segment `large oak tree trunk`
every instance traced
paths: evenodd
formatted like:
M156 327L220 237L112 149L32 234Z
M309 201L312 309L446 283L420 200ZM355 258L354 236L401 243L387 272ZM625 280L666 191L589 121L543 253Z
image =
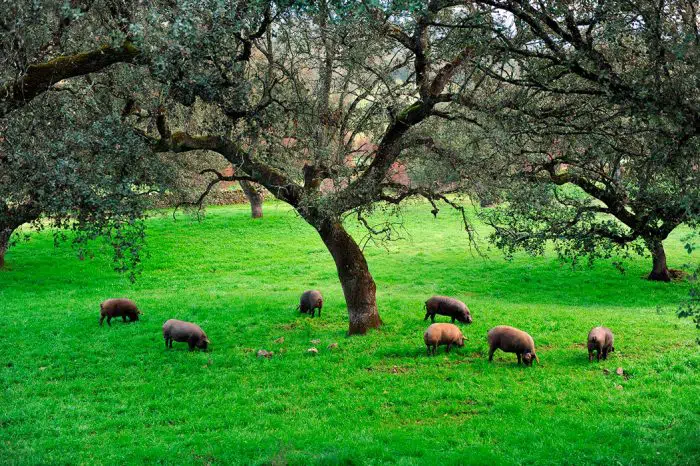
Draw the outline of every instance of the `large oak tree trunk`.
M376 286L362 251L356 242L345 230L340 222L336 220L323 220L318 224L317 229L321 237L334 259L346 301L349 317L349 335L364 334L370 329L381 327L382 321L377 310L376 299Z
M263 194L261 190L256 188L253 184L248 181L242 180L240 183L241 187L249 202L251 207L251 212L252 218L263 218L263 202L264 198Z
M4 267L5 263L5 254L9 246L10 239L14 230L11 228L7 228L0 226L0 269Z
M657 239L650 239L646 241L647 246L650 250L653 262L653 268L651 272L648 276L649 280L669 282L671 279L668 267L667 268L666 256L662 241Z

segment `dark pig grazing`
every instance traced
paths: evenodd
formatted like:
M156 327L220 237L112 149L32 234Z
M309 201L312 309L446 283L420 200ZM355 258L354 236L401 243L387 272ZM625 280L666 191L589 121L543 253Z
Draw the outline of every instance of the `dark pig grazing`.
M535 352L535 348L534 341L530 335L525 332L510 326L497 326L488 331L489 357L489 362L493 360L493 355L496 349L500 349L505 352L516 353L519 365L521 361L527 366L532 365L533 357L539 364L540 362Z
M111 318L121 317L125 323L128 316L130 322L139 320L138 316L142 313L133 301L123 298L122 298L104 300L100 305L100 319L99 323L101 327L105 318L107 318L108 325L111 326Z
M588 344L589 362L593 360L593 351L596 350L597 361L601 360L601 353L603 360L606 360L608 353L614 351L614 336L610 329L601 326L591 329L588 335L588 339L587 346Z
M308 290L303 292L300 298L300 302L297 308L302 313L311 313L311 317L313 318L315 314L315 309L318 309L318 313L320 318L323 304L323 298L320 291L316 290Z
M431 318L431 322L435 322L435 315L437 314L451 317L451 322L454 323L455 319L463 323L472 324L472 319L469 310L464 303L454 298L443 296L434 296L425 302L426 314L424 320Z
M424 339L427 349L428 355L432 354L434 355L438 346L447 345L446 352L449 352L453 344L459 347L464 347L464 337L459 328L452 324L446 323L436 323L431 325L430 325L424 334Z
M195 324L174 319L168 319L163 326L163 336L165 340L166 348L172 348L172 341L183 342L188 342L190 352L196 347L201 349L206 350L210 342L207 336L201 328Z

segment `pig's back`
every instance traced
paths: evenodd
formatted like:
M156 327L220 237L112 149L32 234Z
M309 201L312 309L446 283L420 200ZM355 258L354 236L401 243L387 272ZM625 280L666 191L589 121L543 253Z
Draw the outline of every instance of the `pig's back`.
M200 327L194 324L174 319L169 319L163 326L163 333L165 337L169 337L176 341L186 341L193 335L199 336L203 333Z

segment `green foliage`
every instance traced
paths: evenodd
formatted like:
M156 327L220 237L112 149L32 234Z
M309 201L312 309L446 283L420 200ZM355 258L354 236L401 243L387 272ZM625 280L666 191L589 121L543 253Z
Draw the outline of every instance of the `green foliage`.
M624 276L601 264L584 273L560 267L554 256L479 259L465 253L466 240L458 214L448 210L434 219L427 203L405 208L407 240L391 244L390 252L368 245L366 255L378 285L378 302L385 327L364 337L345 338L347 315L333 262L315 231L283 204L269 204L264 222L250 220L247 206L211 208L204 222L166 216L148 220L150 260L136 285L110 271L109 254L99 254L91 261L75 261L67 247L51 248L51 236L44 232L9 252L9 270L0 272L1 333L0 360L0 454L5 464L87 463L270 464L465 464L621 463L696 464L698 460L700 365L693 324L672 315L678 301L688 292L685 283L665 284L639 280L647 265L635 259ZM425 357L422 303L437 292L459 297L469 305L475 322L465 328L466 347ZM527 330L535 339L542 366L517 367L515 356L496 352L494 364L487 363L486 330L505 322ZM161 333L162 323L172 317L200 323L212 340L211 353L189 353L183 343L166 352ZM134 298L145 313L138 323L98 327L99 301L116 295ZM616 333L616 350L606 362L588 363L584 342L589 328L604 323ZM310 319L293 311L302 289L321 288L326 299L322 318ZM668 256L679 262L685 255L678 231L668 241ZM258 359L254 352L264 348L275 353L272 359ZM358 239L364 229L347 223ZM314 358L305 351L313 345L320 351ZM338 350L326 349L338 341Z
M679 318L690 318L696 324L696 328L700 329L700 261L687 266L690 275L689 279L691 282L688 298L681 303L677 313ZM699 235L697 231L693 231L683 239L685 249L690 256L697 250L696 242ZM700 338L698 338L698 344L700 344Z
M502 205L481 211L481 217L489 224L495 227L489 237L492 243L502 250L507 258L512 258L517 251L525 251L532 255L541 255L547 251L551 243L560 259L569 262L575 267L583 257L589 266L597 259L618 258L616 265L621 269L622 263L618 259L629 259L631 254L643 255L646 251L643 241L631 239L623 242L616 242L613 237L625 238L629 230L618 220L611 216L603 215L599 210L600 202L572 186L557 186L546 182L536 183L524 180L520 182L513 181L509 189L501 192Z
M497 3L496 10L509 13L515 22L495 39L502 54L495 66L489 54L479 59L491 82L483 86L482 99L472 104L483 112L480 120L490 144L482 159L494 160L490 185L496 197L505 197L509 202L491 214L490 221L498 227L493 240L507 251L522 249L541 253L542 241L551 240L559 243L558 249L567 257L610 257L612 253L641 252L641 244L656 245L681 223L696 227L700 221L700 182L697 168L700 161L700 143L698 103L699 47L694 9L685 2L675 1L664 4L670 13L658 11L657 2L645 1L607 4L589 3L570 8L570 3L557 1L537 4L522 2ZM572 196L573 191L559 188L563 186L577 187L578 196ZM666 50L683 50L676 58Z
M103 112L97 97L88 94L85 99L86 105L78 111L70 99L59 95L48 96L39 106L30 105L20 113L13 113L0 142L0 152L3 156L0 162L0 203L11 212L23 205L32 205L32 213L15 224L6 225L13 229L24 223L31 223L34 228L41 229L50 226L57 229L55 237L59 240L69 237L64 232L69 230L75 233L69 236L81 257L91 254L89 246L91 239L106 237L114 248L115 268L134 277L140 258L140 252L144 237L143 221L146 211L151 205L151 197L170 186L174 177L175 165L162 163L161 159L153 156L142 137L130 129L121 125L119 115ZM0 222L5 228L8 218L0 218ZM38 112L43 112L42 119L35 118Z

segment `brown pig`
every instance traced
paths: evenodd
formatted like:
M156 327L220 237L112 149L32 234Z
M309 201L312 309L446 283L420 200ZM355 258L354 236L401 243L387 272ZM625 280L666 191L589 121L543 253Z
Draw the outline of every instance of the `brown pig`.
M166 348L172 348L172 341L183 342L188 342L190 352L196 347L200 349L206 350L210 342L207 336L201 328L195 324L174 319L168 319L163 326L163 336L165 340Z
M589 357L589 363L593 358L593 351L596 350L596 355L598 362L601 358L601 353L603 360L606 360L608 353L614 351L614 336L610 329L605 327L600 326L591 329L588 335L588 342L587 342Z
M435 322L435 315L437 314L451 317L451 322L454 323L455 319L463 323L471 324L472 320L469 310L464 303L454 298L443 296L433 296L425 302L425 306L426 312L424 320L431 318L431 322Z
M431 325L430 325L424 334L424 341L426 345L428 355L431 355L431 347L432 349L432 354L435 355L437 347L443 345L447 345L446 352L449 352L453 344L459 347L464 347L464 336L458 327L452 324L446 323L436 323Z
M129 321L137 321L142 313L133 301L123 298L121 298L104 300L100 305L100 319L99 323L101 327L105 318L107 318L108 325L111 326L111 318L121 317L125 323L128 316Z
M312 318L314 317L315 313L315 309L318 309L318 314L320 318L323 305L323 298L320 291L316 290L308 290L302 293L300 298L300 302L297 308L302 313L310 313Z
M498 326L488 330L489 356L489 362L493 360L493 355L496 349L500 349L505 352L516 353L519 365L521 361L527 366L531 366L533 357L539 364L540 362L535 352L535 346L532 337L524 331L508 326Z

